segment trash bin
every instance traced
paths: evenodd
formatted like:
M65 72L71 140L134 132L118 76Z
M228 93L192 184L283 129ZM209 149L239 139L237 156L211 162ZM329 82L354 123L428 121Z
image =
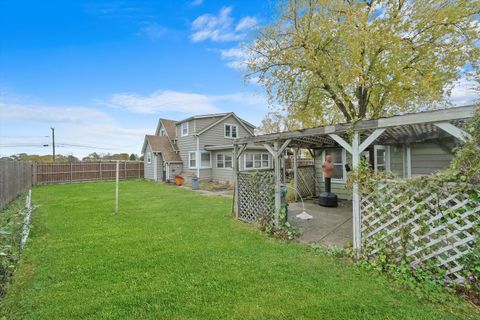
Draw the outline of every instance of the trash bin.
M199 188L199 178L195 176L191 178L192 182L192 190L198 190Z

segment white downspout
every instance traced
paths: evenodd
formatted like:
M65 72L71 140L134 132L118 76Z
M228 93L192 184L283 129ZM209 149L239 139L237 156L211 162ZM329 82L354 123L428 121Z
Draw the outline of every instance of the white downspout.
M196 137L197 139L197 147L196 156L197 172L197 176L199 180L200 178L200 171L201 161L200 146L200 142L198 134Z

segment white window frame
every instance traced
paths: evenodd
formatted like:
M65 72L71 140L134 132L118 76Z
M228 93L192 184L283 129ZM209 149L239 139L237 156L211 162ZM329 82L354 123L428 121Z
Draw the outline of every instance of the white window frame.
M226 123L224 125L224 136L225 138L234 139L238 138L239 134L238 125L234 124ZM230 128L230 134L228 137L226 130L227 126L231 127ZM233 127L235 127L236 136L234 138L232 134L232 132L233 134Z
M181 123L180 128L181 133L180 131L182 137L188 136L189 132L189 126L188 121L185 122ZM184 132L185 130L186 132L186 133Z
M377 156L378 150L384 150L385 152L385 171L390 171L390 146L384 145L374 145L374 168L375 172L378 172L377 160Z
M271 168L271 158L269 153L254 153L250 152L252 153L245 153L244 158L244 170L254 170L267 169ZM247 162L247 155L252 155L253 157L252 161L253 161L252 167L250 168L248 168L246 164ZM261 166L259 167L255 167L255 155L260 155L260 162ZM268 159L268 166L264 166L263 163L264 162L263 157L265 155L267 155Z
M159 132L160 137L161 136L165 136L166 134L166 130L163 128L161 128Z
M205 169L212 168L212 153L209 151L200 151L199 154L198 161L199 159L199 164L201 169ZM207 166L202 166L202 160L201 158L202 154L209 154L210 156L209 165Z
M188 154L188 168L191 169L196 169L197 167L197 152L195 151L189 151ZM191 161L194 160L195 162L195 166L191 166ZM193 153L193 158L192 156Z
M217 153L216 156L216 168L221 169L232 169L233 167L233 154L231 153ZM231 165L228 168L226 165L226 156L229 156ZM219 156L221 156L221 161L219 161ZM221 162L222 166L220 167L219 165Z
M331 178L331 182L334 183L346 183L347 173L345 165L347 162L346 150L342 148L333 148L331 149L324 149L322 152L322 165L325 160L326 156L326 152L332 150L341 150L342 152L342 160L341 167L342 165L343 179ZM323 181L325 181L325 178L322 173Z
M146 157L146 162L149 164L151 164L152 160L152 157L151 152L147 152Z

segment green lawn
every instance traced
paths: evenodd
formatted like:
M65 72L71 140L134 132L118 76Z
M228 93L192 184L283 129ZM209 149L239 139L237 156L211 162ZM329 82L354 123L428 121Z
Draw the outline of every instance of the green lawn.
M35 187L32 198L39 207L35 213L31 240L28 244L0 312L7 319L294 319L438 319L479 318L479 312L452 297L447 298L445 304L436 305L417 299L413 293L399 289L380 275L363 271L346 261L318 254L306 247L293 243L285 243L269 238L250 226L234 220L230 215L231 199L223 197L202 196L186 189L141 181L120 182L120 215L113 215L114 184L110 182Z

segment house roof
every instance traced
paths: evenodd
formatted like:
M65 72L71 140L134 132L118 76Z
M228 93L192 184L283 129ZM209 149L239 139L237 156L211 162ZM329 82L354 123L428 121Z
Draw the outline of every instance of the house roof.
M252 128L249 127L244 120L238 117L235 113L231 112L226 114L222 117L208 126L197 133L197 135L199 135L209 130L218 124L227 119L231 117L235 118L245 130L251 134L253 136L254 133L253 132Z
M166 136L146 135L145 138L144 144L142 149L142 153L144 153L146 149L147 144L151 145L152 152L161 153L164 161L176 161L181 162L182 160L179 155L174 149L171 143L169 138Z
M162 126L165 128L166 132L170 139L175 139L176 137L176 122L177 121L168 119L160 118L157 126L156 133L154 134L159 135L160 127Z
M372 120L363 120L359 121L354 125L354 129L359 132L361 136L367 137L377 130L383 130L376 138L380 143L411 143L424 141L433 139L440 140L446 137L451 137L449 130L449 125L453 125L458 127L462 127L466 119L472 117L476 108L474 105L466 106L399 115ZM261 135L250 137L236 139L233 143L238 144L253 143L262 144L277 141L285 141L290 140L290 146L313 148L336 146L336 140L334 136L339 136L344 138L348 138L348 134L352 129L352 123L342 123L334 125ZM448 125L445 131L445 124Z
M256 128L256 126L243 119L239 117L233 112L230 112L226 113L220 113L212 114L200 115L192 116L188 118L176 122L176 124L179 124L188 121L196 119L209 118L226 117L232 115L233 115L241 122L243 122L243 124L253 128Z

